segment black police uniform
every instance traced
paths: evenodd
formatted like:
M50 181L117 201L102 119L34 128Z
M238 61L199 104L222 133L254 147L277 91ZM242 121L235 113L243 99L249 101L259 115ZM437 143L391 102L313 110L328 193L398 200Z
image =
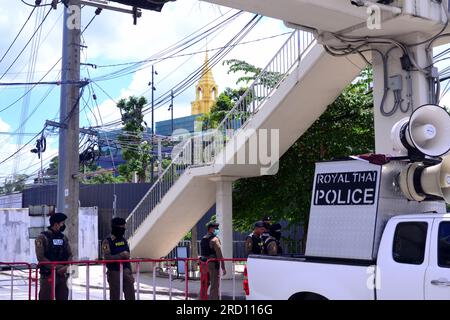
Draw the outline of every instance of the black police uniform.
M55 261L69 261L73 258L67 237L60 232L56 233L50 229L48 231L42 232L37 238L35 242L36 248L36 254L38 262ZM40 269L40 283L39 300L50 300L52 296L53 282L51 275L51 265L43 265ZM55 294L54 298L57 300L68 300L68 293L67 280L68 276L66 273L60 274L57 270L65 265L57 265L55 268Z
M130 249L127 241L123 236L125 230L122 226L126 224L125 220L121 218L114 218L111 223L112 225L112 235L103 240L102 245L103 260L125 260L122 255L123 251L130 253ZM107 263L107 278L110 290L110 300L120 300L120 263ZM122 276L123 292L126 300L135 300L134 279L132 273L131 265L128 261L123 264L123 272Z

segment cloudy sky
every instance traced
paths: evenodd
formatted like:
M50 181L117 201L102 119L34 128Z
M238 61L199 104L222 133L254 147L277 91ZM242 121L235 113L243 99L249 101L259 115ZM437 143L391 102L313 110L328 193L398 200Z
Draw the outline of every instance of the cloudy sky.
M196 0L180 0L166 4L161 13L146 11L134 26L131 15L105 10L94 19L83 34L82 63L97 66L97 69L83 64L81 77L96 80L84 93L81 102L80 127L96 126L120 119L120 114L115 105L118 100L133 95L143 95L150 101L149 82L151 78L151 63L140 64L129 72L121 72L119 77L109 76L131 65L127 63L148 59L194 33L200 34L212 26L233 16L238 11ZM26 5L20 0L0 0L0 82L28 82L38 81L49 72L44 81L60 81L60 68L63 16L63 8L60 4L57 10L49 11L49 7L38 8L33 14L15 43L5 56L5 53L32 11L32 7ZM40 161L30 153L33 144L26 147L14 157L10 156L44 127L45 120L59 120L60 86L37 86L26 95L27 87L0 87L0 183L13 173L36 173L40 166ZM155 99L167 92L203 64L206 47L211 57L217 52L216 48L224 47L252 18L253 14L243 13L207 38L178 53L180 56L153 63L158 73L155 79ZM234 47L224 59L241 59L261 67L266 65L287 38L290 30L280 21L264 17L242 40L244 44ZM190 115L190 104L195 98L194 85L175 98L174 117ZM227 67L219 63L212 70L220 91L228 87L236 87L237 75L227 74ZM57 154L58 136L48 131L48 147L44 157L44 166ZM154 112L156 121L170 119L169 105L163 105ZM94 16L95 8L85 7L82 11L82 29L86 27ZM26 49L22 50L48 12L48 17ZM98 99L98 109L91 98L94 92ZM443 61L439 67L448 67L448 61ZM442 103L448 104L448 94ZM150 114L145 120L151 124ZM25 134L17 136L18 131ZM23 0L29 3L35 0Z
M133 25L132 17L126 14L104 10L87 28L83 36L82 63L97 65L97 69L87 66L82 67L82 78L98 79L92 87L98 99L99 109L93 108L94 104L87 89L83 92L86 102L81 100L80 126L89 127L119 119L120 115L115 105L116 100L133 95L144 95L150 100L149 82L151 78L151 63L140 65L141 70L108 80L106 76L127 66L110 66L147 59L183 39L207 25L211 26L232 16L238 11L195 0L180 0L167 4L161 13L144 11L137 25ZM38 8L33 14L12 48L0 63L1 82L22 82L39 81L61 57L63 8L60 4L58 9L50 12L42 27L24 51L20 53L49 10L49 6ZM38 86L22 99L21 98L30 88L22 87L0 87L0 162L4 161L22 145L33 138L32 134L41 131L47 119L58 119L60 86ZM156 99L177 84L202 65L207 47L210 56L216 53L214 49L222 47L246 25L254 15L245 12L212 35L180 53L181 57L168 59L154 64L158 74L155 79L156 90L155 95ZM286 39L290 31L279 21L264 17L241 42L250 42L236 47L224 58L245 60L261 67L265 66ZM20 0L0 0L0 60L29 16L32 9ZM14 157L0 165L0 182L11 173L35 173L41 165L36 156L30 154L31 145ZM195 97L194 86L175 98L174 112L176 117L190 115L190 103ZM227 67L219 63L212 70L220 91L227 87L236 87L237 75L227 75ZM48 149L44 156L44 164L57 153L58 136L49 134L48 139ZM94 15L95 8L85 7L82 11L82 28L86 27ZM43 81L59 81L61 67L58 63ZM161 106L155 113L156 121L171 118L166 106ZM26 135L5 134L5 132L15 133L22 132ZM146 122L151 123L149 115Z

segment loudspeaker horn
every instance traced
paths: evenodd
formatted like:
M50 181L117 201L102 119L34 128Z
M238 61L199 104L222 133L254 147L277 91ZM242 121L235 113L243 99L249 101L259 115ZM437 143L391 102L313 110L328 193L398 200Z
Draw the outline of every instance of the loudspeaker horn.
M421 163L415 163L408 165L408 167L401 172L399 181L402 192L409 200L416 201L421 201L425 200L427 196L433 196L441 198L445 200L445 202L450 204L450 156L446 156L440 164L432 166L426 166Z
M450 116L444 108L436 105L424 105L416 110L409 119L405 118L395 124L391 132L391 136L394 146L394 150L398 152L402 155L406 155L410 152L418 152L425 155L433 157L439 157L449 152L450 148Z

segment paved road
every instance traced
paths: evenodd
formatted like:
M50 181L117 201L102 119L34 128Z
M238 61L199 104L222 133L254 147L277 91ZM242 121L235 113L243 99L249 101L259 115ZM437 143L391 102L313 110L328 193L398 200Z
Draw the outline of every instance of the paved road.
M28 280L18 277L14 277L14 281L13 300L28 300ZM0 274L0 300L11 300L11 277L4 274ZM86 300L86 287L74 286L72 288L72 300ZM89 289L89 300L103 300L103 290L99 289ZM146 294L140 293L140 300L153 300L153 294L145 293ZM169 300L169 295L156 294L156 300ZM172 299L175 300L184 300L184 297L178 296L173 296ZM32 296L34 300L34 286L32 289ZM109 296L109 292L107 292L107 299Z

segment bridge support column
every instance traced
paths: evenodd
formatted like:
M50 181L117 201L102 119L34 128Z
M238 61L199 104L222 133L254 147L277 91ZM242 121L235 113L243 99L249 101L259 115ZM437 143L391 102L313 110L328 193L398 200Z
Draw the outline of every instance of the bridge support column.
M379 53L373 51L374 89L374 94L375 110L374 109L375 128L376 152L382 154L391 154L395 155L391 138L391 131L393 127L397 122L406 117L410 117L414 110L425 104L434 103L438 104L438 101L434 101L431 93L430 80L429 76L421 72L412 70L408 71L403 69L401 59L406 54L401 50L394 46L390 47L382 46L372 48L388 55L385 62ZM430 65L431 61L428 56L431 51L426 51L426 45L418 45L410 49L412 56L420 67L424 68ZM406 43L420 43L427 37L420 34L415 34L405 39L401 40ZM398 99L402 102L395 103L394 92L397 88L399 95ZM415 70L415 65L410 67ZM385 76L387 82L385 85Z
M233 258L233 235L232 212L232 183L238 179L230 177L219 177L211 179L216 182L216 221L220 224L219 229L219 235L222 245L222 251L224 258ZM227 273L222 279L232 279L232 266L230 262L225 263Z

